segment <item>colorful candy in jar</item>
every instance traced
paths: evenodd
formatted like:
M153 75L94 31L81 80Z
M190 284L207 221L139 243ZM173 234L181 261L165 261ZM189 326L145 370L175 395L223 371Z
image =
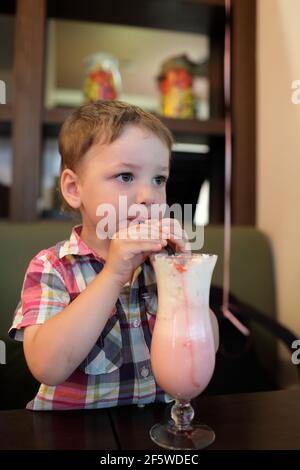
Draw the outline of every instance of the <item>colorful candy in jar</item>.
M116 59L108 54L104 53L99 53L92 56L87 59L87 70L84 88L85 101L92 102L98 100L112 100L117 98L121 85L121 79L118 67L118 63Z
M195 68L195 64L189 60L185 54L168 60L162 64L162 70L160 76L158 77L161 96L161 112L163 116L178 118L195 118L195 99L193 91L193 79Z

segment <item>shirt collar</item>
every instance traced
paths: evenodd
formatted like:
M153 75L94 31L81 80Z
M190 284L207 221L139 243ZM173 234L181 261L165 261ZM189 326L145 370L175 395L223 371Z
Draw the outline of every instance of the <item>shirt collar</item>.
M86 244L81 238L82 225L76 225L72 230L70 238L61 244L58 254L59 260L66 256L70 255L85 256L93 256L104 264L105 260L99 256L96 252L86 245ZM130 282L126 283L125 286L134 284L142 270L142 266L138 266L134 272Z
M91 255L103 262L105 262L105 260L99 256L96 252L86 245L86 244L81 238L82 225L77 225L72 230L70 238L64 242L62 244L59 249L58 256L61 260L64 256L73 255L84 256Z

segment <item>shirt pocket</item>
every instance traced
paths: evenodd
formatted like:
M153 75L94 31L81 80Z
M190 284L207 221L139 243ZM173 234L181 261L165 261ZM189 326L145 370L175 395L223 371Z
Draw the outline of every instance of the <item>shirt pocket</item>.
M105 327L97 342L81 365L80 367L86 374L93 375L107 374L119 369L123 362L122 349L122 337L120 323L116 314L110 318Z

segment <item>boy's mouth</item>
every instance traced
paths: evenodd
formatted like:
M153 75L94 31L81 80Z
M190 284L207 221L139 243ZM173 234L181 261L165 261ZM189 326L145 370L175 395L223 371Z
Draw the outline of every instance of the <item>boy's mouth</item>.
M126 219L130 222L134 221L139 224L144 223L145 223L146 220L150 220L149 219L141 218L134 216L136 217L129 217Z

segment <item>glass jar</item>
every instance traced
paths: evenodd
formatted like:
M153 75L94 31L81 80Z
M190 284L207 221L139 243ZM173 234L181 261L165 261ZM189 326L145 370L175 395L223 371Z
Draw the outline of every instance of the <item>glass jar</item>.
M121 76L119 70L118 60L112 55L105 53L98 53L90 56L85 60L86 76L84 86L84 96L86 102L91 102L99 100L113 100L117 98L121 90Z
M166 117L177 118L195 118L195 99L193 89L193 81L194 65L184 54L183 56L175 57L162 64L162 69L159 77L158 78L161 97L161 114Z

